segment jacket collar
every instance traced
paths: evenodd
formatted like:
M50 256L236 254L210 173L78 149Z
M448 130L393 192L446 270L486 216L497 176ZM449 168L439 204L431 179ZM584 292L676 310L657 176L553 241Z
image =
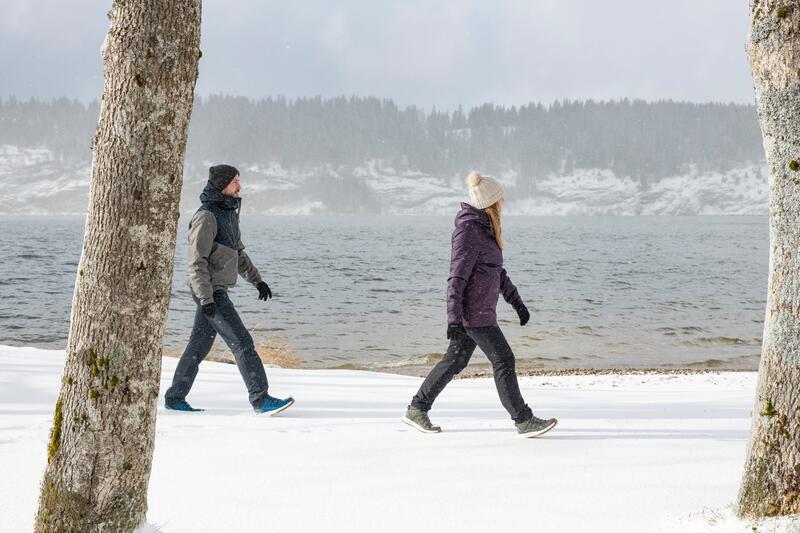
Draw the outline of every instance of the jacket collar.
M476 208L466 203L461 203L461 209L455 219L455 226L457 227L470 222L476 222L488 228L491 228L491 223L488 215L485 211Z
M241 199L227 196L224 195L210 183L208 183L201 194L200 199L203 204L207 204L224 209L231 210L238 210L241 206Z

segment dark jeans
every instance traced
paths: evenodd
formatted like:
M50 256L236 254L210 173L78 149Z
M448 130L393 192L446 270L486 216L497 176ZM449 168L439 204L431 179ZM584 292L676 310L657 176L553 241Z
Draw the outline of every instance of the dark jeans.
M467 334L451 341L444 357L431 371L412 400L411 405L423 411L429 411L436 398L453 378L466 367L476 347L479 346L492 364L494 379L501 403L517 424L532 418L532 411L523 400L519 387L515 369L515 357L502 332L497 325L465 329Z
M171 386L165 394L166 403L172 403L184 400L189 392L197 374L200 362L207 356L218 333L234 354L236 363L248 390L250 403L256 407L268 394L268 383L263 364L256 350L251 336L242 322L226 291L220 290L214 292L214 299L216 306L216 315L210 319L204 315L198 299L192 295L197 305L194 323L189 342L178 363Z

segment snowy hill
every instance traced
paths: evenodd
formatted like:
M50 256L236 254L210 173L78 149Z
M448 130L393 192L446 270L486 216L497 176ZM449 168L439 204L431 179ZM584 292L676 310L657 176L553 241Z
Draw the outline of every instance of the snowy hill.
M692 170L647 184L614 173L606 169L575 169L565 174L550 174L537 178L532 190L524 194L516 189L517 173L509 170L496 176L507 185L507 213L521 215L759 215L767 213L768 192L766 167L760 162L721 172L699 172ZM449 214L466 195L462 176L435 176L419 172L399 170L374 159L359 166L325 166L300 172L273 163L267 166L241 164L246 211L267 214L379 213L390 214ZM90 161L61 160L48 149L22 149L12 145L0 145L0 214L74 214L84 212L88 196ZM183 188L182 211L191 211L205 182L206 169L210 161L188 164Z

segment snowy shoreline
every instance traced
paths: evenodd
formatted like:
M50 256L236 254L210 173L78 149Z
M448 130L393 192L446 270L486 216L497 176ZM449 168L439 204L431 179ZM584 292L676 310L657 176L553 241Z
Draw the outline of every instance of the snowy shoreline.
M702 366L640 367L574 368L527 368L524 363L524 359L517 359L517 376L524 377L573 376L605 376L612 375L616 376L631 375L636 376L714 374L722 372L739 373L755 373L758 369L735 367L706 367ZM373 368L350 365L345 365L334 370L353 370L394 374L408 376L425 377L433 365L421 366L412 365L391 367L387 366L377 366ZM492 378L493 374L490 363L478 362L470 365L454 379L479 379Z
M273 394L297 397L297 405L276 418L253 416L235 366L204 362L189 400L208 411L190 414L164 411L163 394L177 359L164 358L148 521L163 532L246 531L269 529L281 531L498 531L518 529L523 517L535 518L538 531L752 531L753 524L733 518L732 512L744 460L757 375L752 372L711 372L680 374L620 374L521 377L522 392L537 414L559 417L559 427L542 439L518 439L489 379L458 379L447 388L430 414L445 430L439 435L423 435L399 423L404 407L421 381L417 377L347 370L267 369ZM59 388L64 354L35 348L0 347L0 509L0 531L26 531L32 527L53 407ZM800 523L784 519L754 524L765 531L797 531Z

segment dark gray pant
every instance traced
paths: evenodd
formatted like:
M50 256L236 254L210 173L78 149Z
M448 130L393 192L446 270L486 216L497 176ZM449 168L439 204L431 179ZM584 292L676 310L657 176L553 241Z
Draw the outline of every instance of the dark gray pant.
M250 403L256 407L268 394L268 383L264 367L254 346L253 340L240 318L226 291L220 290L214 292L214 299L216 306L216 315L211 319L204 315L198 299L193 295L197 308L189 342L178 363L171 386L165 394L165 403L173 403L184 400L189 393L198 371L199 364L209 353L217 334L221 336L233 353L238 368L248 390Z
M450 381L466 367L476 347L479 346L492 364L493 374L497 390L502 404L517 424L532 418L532 411L524 401L519 388L515 367L515 357L502 332L497 325L465 329L467 334L451 341L444 357L431 371L412 400L411 405L423 411L429 411L436 398Z

